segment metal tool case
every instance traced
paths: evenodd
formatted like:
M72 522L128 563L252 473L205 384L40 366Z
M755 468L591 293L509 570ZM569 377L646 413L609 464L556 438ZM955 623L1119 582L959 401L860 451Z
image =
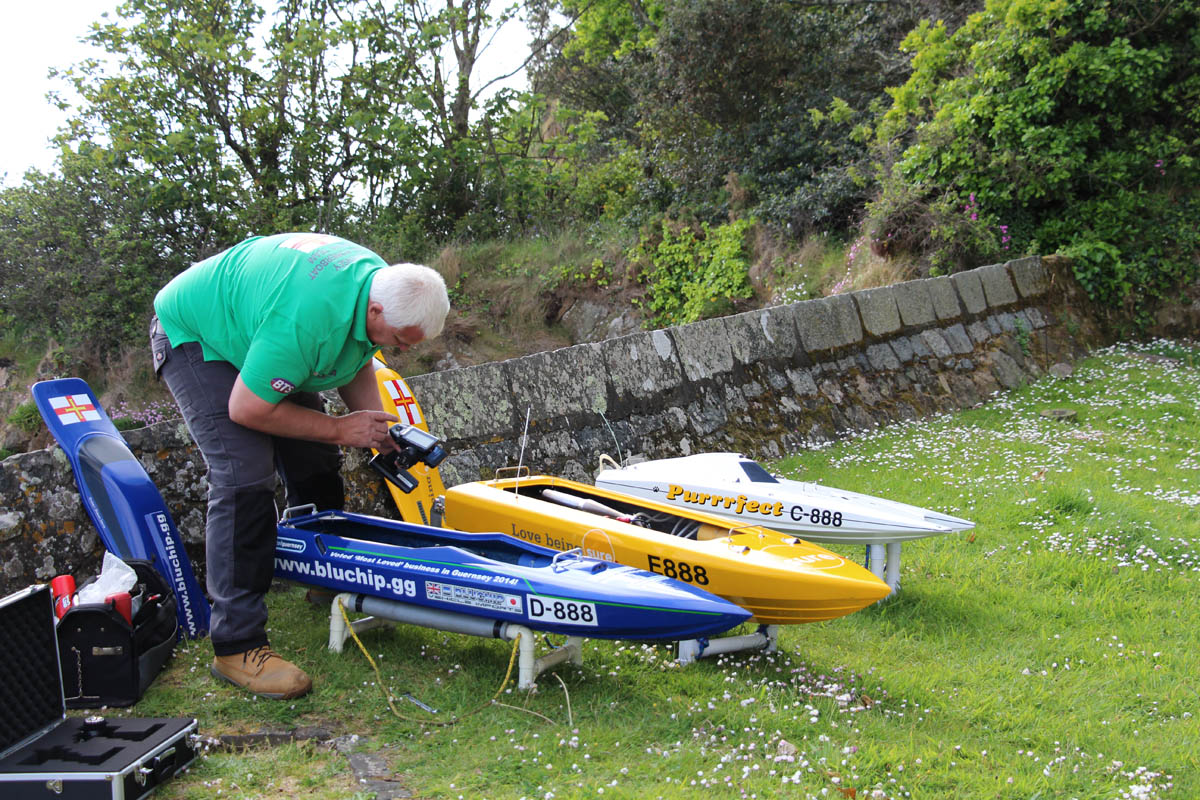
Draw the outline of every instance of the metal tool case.
M7 800L57 799L78 800L135 800L146 796L193 761L198 740L196 719L183 718L66 717L50 591L47 586L34 586L0 599L0 715L0 794Z

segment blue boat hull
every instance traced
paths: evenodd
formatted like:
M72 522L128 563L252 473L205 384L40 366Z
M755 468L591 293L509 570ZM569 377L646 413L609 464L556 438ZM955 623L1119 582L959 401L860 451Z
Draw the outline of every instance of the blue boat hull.
M720 633L749 619L748 611L704 591L657 574L602 561L573 556L515 540L502 534L470 534L346 512L327 511L283 520L277 528L276 577L343 592L361 593L405 603L523 625L535 630L589 638L671 640L696 638Z

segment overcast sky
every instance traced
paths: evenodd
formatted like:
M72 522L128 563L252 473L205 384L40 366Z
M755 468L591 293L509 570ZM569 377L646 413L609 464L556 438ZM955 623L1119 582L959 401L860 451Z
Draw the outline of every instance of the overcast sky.
M45 76L51 67L65 68L97 53L78 41L88 30L91 23L100 19L103 11L115 9L118 0L41 0L37 2L16 2L8 4L5 13L6 28L10 31L0 52L0 73L5 76L1 93L7 123L0 127L0 173L6 174L5 186L18 185L25 171L33 166L44 171L52 168L55 156L48 141L66 117L47 101L45 95L54 86Z
M52 82L46 76L51 66L63 69L100 53L78 40L87 33L91 23L100 20L104 12L115 10L121 0L26 0L7 4L5 18L10 34L0 52L0 74L5 76L0 93L7 123L0 127L0 173L5 187L19 185L26 170L33 168L48 171L54 168L56 153L48 141L67 118L46 100L46 93L54 88L66 93L66 84L60 80ZM474 75L477 86L480 75L494 76L507 73L517 66L528 52L528 34L518 23L509 23L504 32L504 39L495 43ZM519 75L507 84L518 85L521 79Z

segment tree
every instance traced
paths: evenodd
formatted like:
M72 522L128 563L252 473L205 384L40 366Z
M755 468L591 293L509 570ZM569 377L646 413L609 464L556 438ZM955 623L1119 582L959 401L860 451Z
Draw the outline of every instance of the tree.
M250 0L128 0L118 11L118 21L94 25L88 40L119 59L112 73L104 62L90 60L66 73L83 99L82 110L58 137L64 147L103 147L115 169L139 173L155 195L186 192L196 204L237 221L229 227L243 231L309 226L328 229L337 225L356 185L369 209L388 202L398 164L394 154L408 150L415 138L413 121L406 115L411 64L397 58L379 23L355 0L282 0L270 26L263 29L263 9Z
M471 75L496 26L512 17L512 7L491 16L487 0L451 1L435 12L411 0L279 0L270 19L252 0L127 0L113 20L95 24L88 38L113 58L85 62L62 72L82 96L82 107L59 133L62 175L32 174L24 186L1 195L0 316L42 334L110 347L140 339L154 292L177 271L249 234L301 228L349 234L396 258L413 258L431 231L444 236L472 209L481 182L479 158L519 159L525 152L499 152L491 128L507 111L503 95L488 108L495 114L476 129L470 116L487 84L475 86Z
M33 341L55 339L62 345L81 347L102 358L128 341L144 341L152 298L162 284L191 262L171 232L203 229L205 222L194 218L187 203L167 204L131 187L126 176L112 169L104 152L84 149L63 155L61 175L46 175L32 170L21 185L0 191L0 318Z
M864 134L887 87L906 78L908 63L896 53L901 39L923 18L945 19L952 28L962 21L972 4L939 0L795 3L790 0L674 0L669 4L654 47L655 77L640 94L646 130L653 132L661 166L690 202L711 203L720 198L716 214L725 213L730 172L755 198L762 218L799 232L849 229L870 192L869 138Z
M972 4L945 0L909 0L794 3L787 0L592 0L562 0L562 12L582 10L572 40L538 72L548 92L576 110L602 111L608 122L602 134L624 140L641 151L644 179L637 191L665 207L689 207L714 222L728 214L732 195L747 195L754 214L800 234L813 228L848 229L871 190L868 138L864 133L887 86L907 76L907 61L895 51L906 32L926 15L959 24Z
M516 17L517 7L513 5L494 11L494 0L446 0L438 7L424 0L402 0L398 3L375 0L368 5L397 56L411 67L411 85L406 98L419 121L420 145L411 150L406 172L417 179L408 201L423 208L423 213L437 231L445 235L454 231L454 224L478 209L479 159L486 157L483 144L494 132L493 115L486 115L473 127L472 116L485 92L502 76L476 83L473 76L482 56L501 29ZM500 98L498 114L506 113L505 98Z

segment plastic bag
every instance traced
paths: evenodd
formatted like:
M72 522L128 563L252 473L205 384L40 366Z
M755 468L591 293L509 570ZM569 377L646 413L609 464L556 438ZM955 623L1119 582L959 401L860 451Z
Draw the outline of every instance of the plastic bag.
M105 551L101 572L94 580L83 585L77 592L76 604L102 603L111 595L131 592L137 583L137 574L134 569L112 553Z

